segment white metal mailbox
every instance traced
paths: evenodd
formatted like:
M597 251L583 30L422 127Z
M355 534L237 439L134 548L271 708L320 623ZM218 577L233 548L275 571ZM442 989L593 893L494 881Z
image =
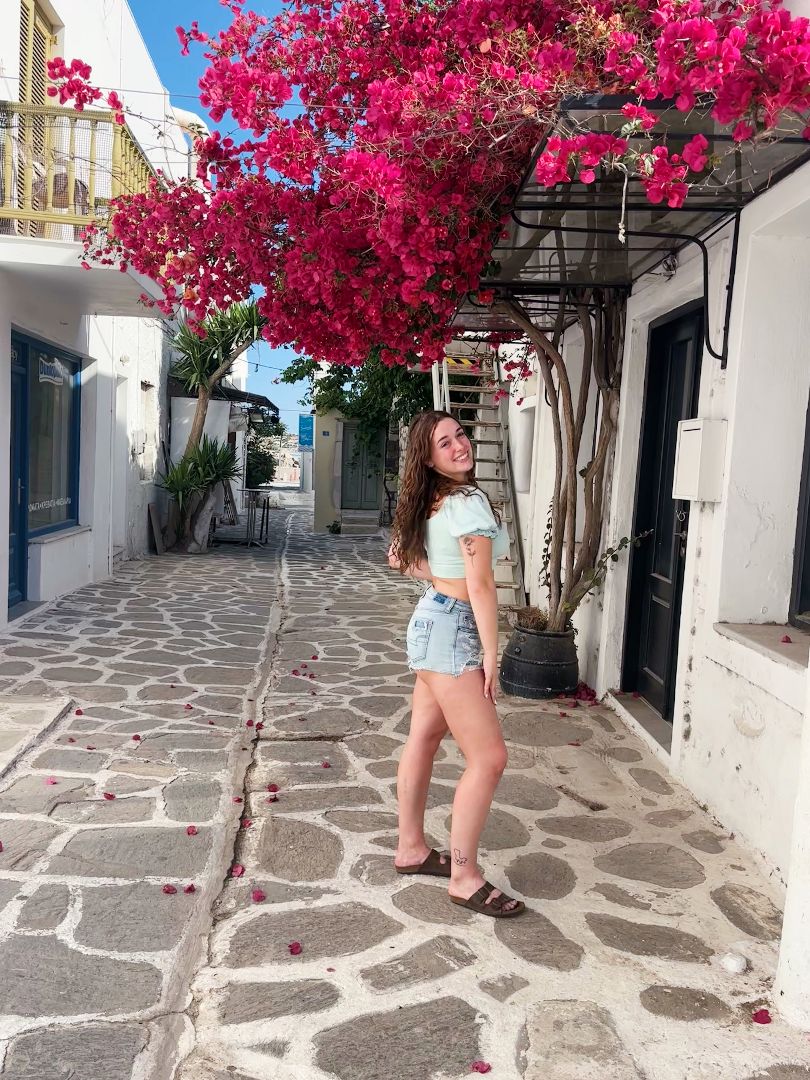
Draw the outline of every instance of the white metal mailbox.
M724 467L727 421L723 420L695 418L681 421L678 426L673 486L673 498L679 500L717 502L721 499Z

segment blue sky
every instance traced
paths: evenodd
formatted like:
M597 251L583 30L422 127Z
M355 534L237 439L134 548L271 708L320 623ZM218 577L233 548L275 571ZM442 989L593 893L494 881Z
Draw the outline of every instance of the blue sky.
M165 87L178 107L200 112L197 84L204 69L200 46L191 45L190 56L182 57L175 29L179 25L188 27L195 18L203 31L213 32L223 28L229 20L228 13L217 0L171 0L162 4L152 0L129 0L130 6ZM251 365L248 389L266 395L280 408L281 418L291 431L297 430L297 414L305 410L297 403L306 390L306 384L274 385L273 380L295 355L291 350L270 349L266 344L253 348L250 354ZM259 0L250 6L271 17L282 8L281 0Z

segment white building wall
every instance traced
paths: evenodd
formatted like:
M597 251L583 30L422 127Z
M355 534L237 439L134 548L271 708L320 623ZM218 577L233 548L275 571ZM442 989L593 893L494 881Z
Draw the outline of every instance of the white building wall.
M686 557L671 756L659 751L670 767L721 822L758 851L779 880L785 878L790 847L806 679L805 666L791 654L753 643L727 623L785 623L790 597L810 374L807 349L810 327L806 290L810 275L810 166L806 166L757 199L742 215L726 371L707 351L703 354L698 416L728 420L724 491L720 503L692 503ZM615 543L633 530L649 323L702 296L702 269L695 253L683 252L673 279L649 278L637 284L629 300L618 435L615 448L605 543ZM610 570L603 591L581 606L576 618L582 677L603 694L620 687L628 593L628 559L626 553ZM532 600L543 603L536 581L554 462L548 410L539 393L534 453L536 472L532 485ZM720 348L731 247L730 229L710 244L710 324L713 347Z
M33 277L24 275L26 256L46 240L17 238L0 263L0 626L6 622L7 598L9 506L10 384L10 333L14 329L82 356L79 510L80 527L29 541L29 599L46 600L111 573L114 558L140 557L150 550L149 502L165 503L165 497L156 482L162 469L162 444L168 437L166 389L167 361L162 325L144 309L144 318L94 314L91 288L82 295L70 286L63 289L50 284L44 291L32 286ZM141 115L128 117L128 125L153 166L177 178L188 174L187 142L172 113L168 97L125 0L42 0L41 6L56 28L55 55L86 60L93 68L91 81L105 89L116 88L128 108ZM19 3L10 0L0 5L0 97L13 101L19 98ZM50 239L59 239L55 227L49 227ZM74 240L72 227L62 239ZM103 181L96 192L105 195Z

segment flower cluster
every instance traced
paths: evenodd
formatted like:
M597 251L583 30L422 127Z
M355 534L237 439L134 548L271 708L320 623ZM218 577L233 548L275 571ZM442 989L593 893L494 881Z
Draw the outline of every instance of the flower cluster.
M200 83L201 101L213 118L245 133L236 139L214 134L198 143L200 173L195 181L155 180L148 192L117 199L108 225L87 235L87 259L140 271L163 287L165 312L182 306L193 321L258 289L267 339L321 361L360 364L375 350L385 362L430 365L441 358L460 299L476 290L535 148L544 146L536 164L537 181L549 188L575 179L587 185L614 169L639 181L651 202L679 206L716 163L712 131L725 124L736 140L755 139L797 116L805 126L810 108L810 33L807 20L793 18L774 0L433 0L289 0L273 19L248 11L240 0L225 0L233 22L218 34L177 29L184 52L194 43L203 46L208 65ZM564 99L593 94L624 95L628 100L613 131L562 131L557 128ZM706 134L671 146L653 108L674 99L676 112L697 109L706 117ZM83 106L99 99L85 64L53 62L60 100Z

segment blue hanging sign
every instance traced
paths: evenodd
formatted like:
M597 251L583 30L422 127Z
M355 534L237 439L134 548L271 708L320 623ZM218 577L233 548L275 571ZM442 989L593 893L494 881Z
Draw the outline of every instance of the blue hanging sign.
M299 448L312 448L314 444L314 416L311 414L299 414Z

